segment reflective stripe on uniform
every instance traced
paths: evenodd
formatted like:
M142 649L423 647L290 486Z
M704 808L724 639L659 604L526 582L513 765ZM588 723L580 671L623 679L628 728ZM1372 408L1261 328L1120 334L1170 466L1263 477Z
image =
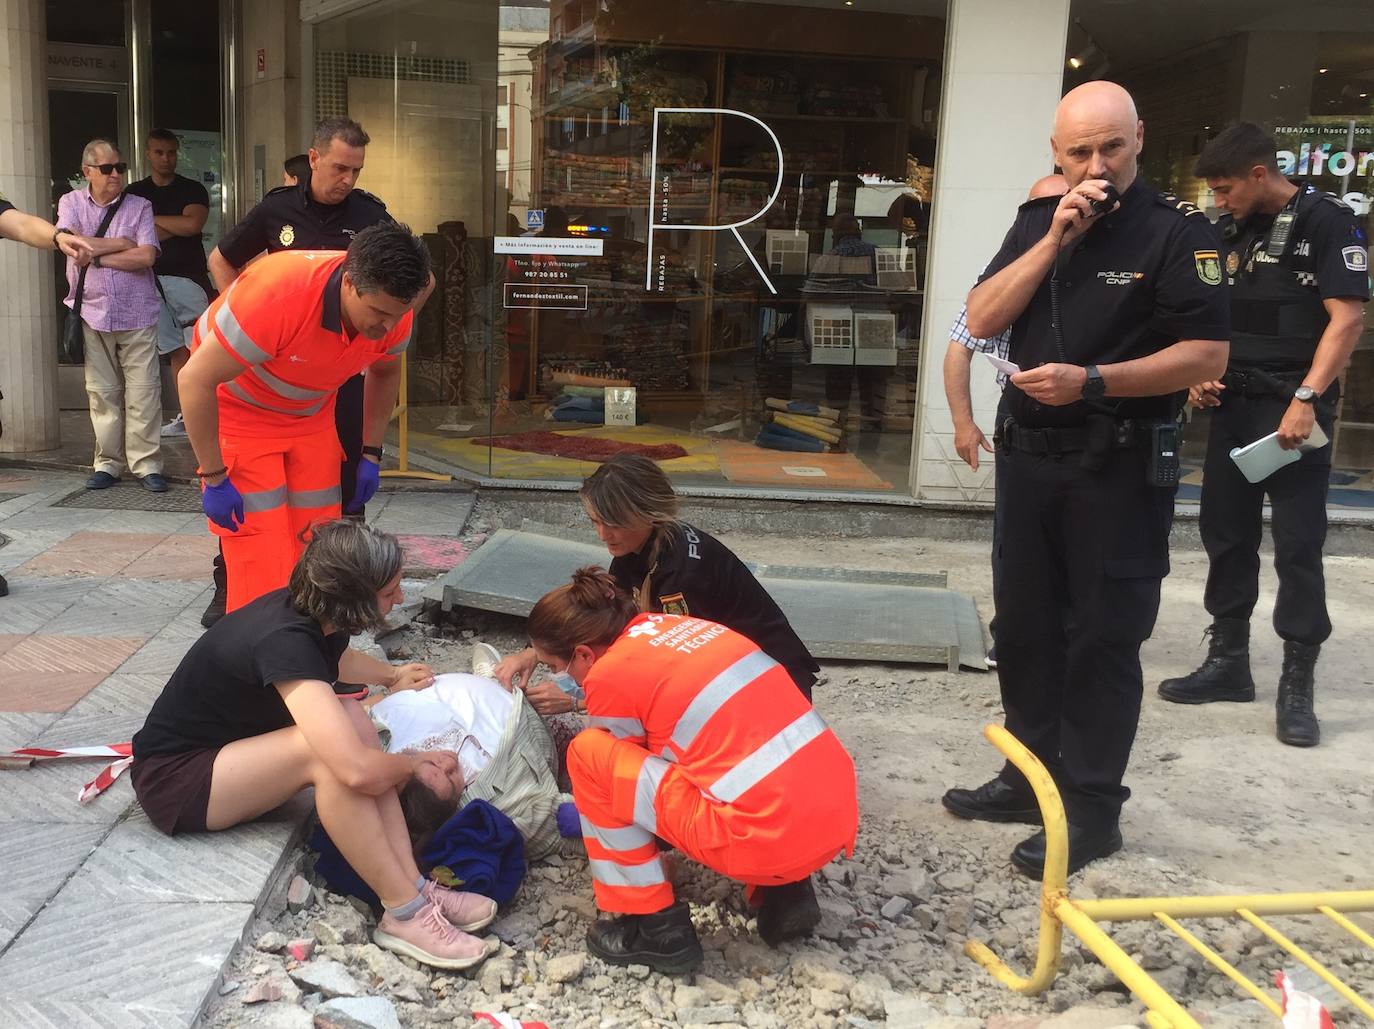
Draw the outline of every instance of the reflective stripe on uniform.
M254 397L240 384L235 381L231 380L224 384L227 391L237 398L250 405L262 409L299 417L307 417L318 413L323 407L327 401L327 397L305 407L295 408L273 404Z
M590 728L605 728L618 739L623 739L634 736L642 736L646 734L643 724L638 719L592 716L588 722Z
M828 727L822 718L812 709L781 730L709 787L710 794L724 803L732 803L782 765L803 747L826 731Z
M584 836L593 839L606 849L613 851L632 851L653 841L653 834L637 826L610 828L599 826L591 822L584 816L579 816Z
M669 767L669 763L663 759L650 754L642 764L636 783L633 821L636 825L653 833L657 833L656 793Z
M648 887L666 884L666 879L660 859L656 856L648 861L637 865L622 865L613 861L598 859L588 859L589 870L596 881L603 886L626 887Z
M685 752L706 724L723 705L745 687L779 663L761 651L754 651L744 656L720 673L698 693L680 717L671 737L672 744L680 752Z
M275 393L285 399L298 400L310 400L328 396L333 391L308 389L290 384L270 373L265 368L255 367L248 370L248 374L256 378Z
M200 340L203 342L209 337L210 329L210 308L208 307L202 313L197 321L196 328L196 332Z
M243 501L245 514L269 511L286 504L288 493L286 485L267 490L247 492L241 494Z
M290 507L298 509L311 509L325 507L341 502L341 488L337 486L311 490L293 490L288 492L287 502Z
M387 350L386 354L392 356L398 355L404 352L408 347L411 341L413 334L413 325L412 328L402 340Z
M270 359L272 355L258 346L242 327L232 310L226 297L225 303L221 303L215 316L215 324L227 347L248 364L255 365L263 363Z

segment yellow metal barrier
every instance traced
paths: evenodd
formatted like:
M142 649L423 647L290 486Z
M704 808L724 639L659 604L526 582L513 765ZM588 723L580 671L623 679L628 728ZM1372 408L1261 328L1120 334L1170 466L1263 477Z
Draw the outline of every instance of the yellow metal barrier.
M1363 944L1374 949L1374 938L1341 912L1374 911L1374 890L1258 895L1100 899L1074 899L1067 888L1067 821L1059 792L1047 770L1033 754L1001 726L988 725L984 735L1022 772L1035 792L1046 832L1046 855L1040 900L1040 933L1035 967L1029 976L1020 976L980 941L969 940L964 951L1009 988L1028 996L1042 992L1052 984L1060 963L1063 930L1066 926L1147 1006L1147 1022L1159 1029L1199 1029L1199 1023L1128 955L1098 923L1137 920L1155 920L1193 948L1214 967L1279 1018L1283 1009L1271 994L1247 978L1178 921L1185 918L1240 917L1316 974L1373 1023L1374 1007L1299 946L1264 920L1261 915L1322 915Z
M408 393L408 368L407 353L403 352L401 356L402 367L397 406L391 418L398 421L398 468L383 470L379 473L381 477L418 479L441 482L449 482L453 478L449 474L424 471L409 468L409 443L408 426L409 416Z

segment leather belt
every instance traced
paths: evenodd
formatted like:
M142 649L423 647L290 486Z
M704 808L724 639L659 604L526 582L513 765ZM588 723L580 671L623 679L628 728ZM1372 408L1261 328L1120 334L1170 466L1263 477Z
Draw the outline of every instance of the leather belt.
M1039 455L1051 455L1082 452L1090 446L1090 431L1086 426L1033 428L1021 426L1009 419L996 430L995 439L998 446L1024 453ZM1140 445L1149 433L1144 423L1127 419L1114 422L1110 449L1117 450L1130 449Z

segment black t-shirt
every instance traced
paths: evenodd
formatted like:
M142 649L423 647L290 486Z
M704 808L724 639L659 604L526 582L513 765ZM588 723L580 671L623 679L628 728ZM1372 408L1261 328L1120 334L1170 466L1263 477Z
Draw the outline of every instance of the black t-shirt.
M1051 270L1011 329L1009 359L1025 370L1062 360L1079 365L1115 363L1151 355L1183 339L1229 340L1230 332L1227 290L1221 268L1218 234L1202 212L1168 195L1157 193L1139 176L1121 196L1119 209L1101 218L1071 249L1060 254L1058 272L1064 357L1059 356L1052 327ZM1024 203L1002 247L980 278L980 282L1003 270L1045 236L1061 198L1051 197ZM1034 427L1083 425L1089 408L1081 402L1055 407L1034 402L1010 382L1005 392L1008 409L1018 424ZM1172 397L1107 398L1119 418L1151 418L1172 414Z
M0 193L0 214L2 214L6 211L15 209L13 204L8 201L2 193Z
M265 250L271 252L289 249L325 250L346 250L356 232L378 223L392 220L381 200L366 191L354 188L340 204L322 204L314 200L309 189L310 178L307 174L296 186L283 186L272 190L221 239L218 248L222 256L234 267L241 268Z
M188 205L209 206L209 193L199 182L176 174L170 184L159 187L150 176L128 185L127 192L151 201L154 216L181 216ZM192 236L172 236L160 241L161 250L154 267L156 275L187 278L197 282L211 295L207 271L206 258L200 235Z
M683 522L670 527L659 550L650 581L651 602L653 609L672 614L690 615L717 622L744 635L785 668L800 687L809 691L820 668L771 596L735 554L710 535ZM649 569L648 562L653 537L641 552L612 559L609 570L620 585L629 591L639 590Z
M143 727L133 738L133 757L140 758L221 747L225 744L291 726L295 723L274 684L297 680L317 680L332 684L337 679L339 661L350 640L342 631L325 636L316 620L293 609L286 587L268 593L222 618L191 646L153 706Z

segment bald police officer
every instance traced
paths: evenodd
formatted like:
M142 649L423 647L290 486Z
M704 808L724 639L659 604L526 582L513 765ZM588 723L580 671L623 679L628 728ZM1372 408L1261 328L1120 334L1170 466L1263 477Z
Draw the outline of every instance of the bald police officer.
M1226 375L1190 388L1191 403L1212 410L1201 503L1200 531L1210 562L1204 605L1212 617L1208 657L1196 672L1161 682L1158 693L1168 701L1186 704L1253 700L1256 692L1249 665L1249 620L1257 599L1263 503L1271 502L1274 563L1279 583L1272 624L1285 645L1276 706L1277 737L1284 744L1306 748L1320 742L1319 724L1314 711L1314 668L1321 646L1332 631L1325 600L1322 555L1327 526L1326 501L1331 461L1331 445L1312 448L1259 483L1250 483L1229 458L1229 451L1276 431L1283 449L1303 448L1317 424L1332 438L1339 394L1338 376L1347 366L1360 335L1369 289L1367 239L1353 212L1337 198L1304 183L1291 182L1278 171L1274 140L1255 124L1241 123L1225 130L1204 148L1193 173L1206 180L1223 215L1219 222L1230 286L1233 333Z
M1186 387L1225 369L1229 317L1214 230L1203 214L1153 190L1136 173L1144 136L1132 99L1119 85L1098 81L1079 86L1062 98L1050 143L1070 189L1063 197L1028 202L967 302L970 334L989 339L1011 326L1009 358L1023 369L1010 378L1004 397L1010 417L998 427L1002 532L993 559L1001 568L996 594L998 669L1007 727L1056 777L1069 816L1069 870L1120 849L1119 813L1129 793L1123 783L1144 692L1138 650L1154 627L1167 558L1175 488L1168 475L1175 423ZM1009 763L995 779L975 789L949 789L942 801L957 816L993 821L1040 822L1034 797L1024 777ZM1027 874L1043 875L1046 841L1042 830L1013 849L1012 862Z

